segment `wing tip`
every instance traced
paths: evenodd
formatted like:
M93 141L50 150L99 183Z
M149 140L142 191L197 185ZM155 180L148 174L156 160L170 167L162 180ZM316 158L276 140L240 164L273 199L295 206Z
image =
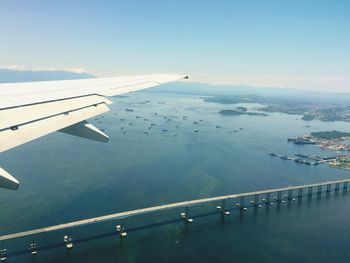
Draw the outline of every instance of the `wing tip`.
M17 179L10 175L10 174L0 167L0 187L12 190L17 190L19 187L19 182Z

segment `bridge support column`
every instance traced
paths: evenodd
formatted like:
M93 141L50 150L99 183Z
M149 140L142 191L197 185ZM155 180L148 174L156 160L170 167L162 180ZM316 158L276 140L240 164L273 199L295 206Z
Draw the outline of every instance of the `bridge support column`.
M281 202L282 200L282 193L280 190L277 194L277 202Z
M116 225L116 230L119 234L121 237L125 237L127 236L127 232L124 227L124 225L122 222L120 225Z
M326 190L327 193L330 193L331 189L331 184L328 184Z
M7 249L1 249L0 252L0 261L6 261L7 259Z
M188 205L185 209L185 210L186 211L181 213L181 217L185 220L186 223L193 223L193 219L191 218L190 218L189 213L189 209Z
M63 239L64 239L64 242L67 249L71 249L73 248L73 244L72 239L69 235L65 235Z
M226 199L223 199L222 202L221 206L223 214L225 211Z
M222 212L220 213L223 215L230 215L230 213L227 209L226 211L225 205L226 207L226 199L223 199L221 205L221 209L218 210Z
M243 209L244 209L244 196L241 196L240 199L240 208Z
M319 185L317 191L317 195L321 195L322 191L322 185Z
M31 243L29 247L29 252L30 250L31 255L36 255L37 253L37 245L34 241L33 243Z
M254 206L257 206L259 203L259 196L257 193L254 197Z
M303 188L299 188L298 193L298 197L299 199L302 198L303 192Z
M288 200L291 200L293 195L293 190L289 189L291 190L288 190Z
M271 200L271 193L267 193L266 196L266 204L270 204Z
M308 189L308 195L310 198L313 194L313 189L314 188L310 187Z
M334 191L337 192L339 191L339 187L340 185L341 184L337 183L336 182Z
M343 186L343 190L347 190L348 186L348 182L344 182Z
M271 200L271 196L270 198L271 194L272 193L267 193L266 196L266 203L270 204Z

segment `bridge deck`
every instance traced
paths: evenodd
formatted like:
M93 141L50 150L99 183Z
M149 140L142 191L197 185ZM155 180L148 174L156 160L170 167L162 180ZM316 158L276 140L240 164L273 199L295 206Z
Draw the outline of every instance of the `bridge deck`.
M270 189L258 191L227 195L220 196L193 200L174 203L162 205L139 209L116 213L108 215L91 218L47 227L21 232L0 236L0 241L29 236L37 234L49 232L69 228L76 227L87 224L96 223L103 221L118 219L142 214L147 213L155 212L161 210L183 207L185 207L222 200L229 199L244 197L248 196L261 195L270 193L281 192L291 190L297 190L302 188L306 188L322 186L346 183L350 182L350 179L346 179L344 180L330 181L319 183L305 185L295 186L291 186L280 188Z

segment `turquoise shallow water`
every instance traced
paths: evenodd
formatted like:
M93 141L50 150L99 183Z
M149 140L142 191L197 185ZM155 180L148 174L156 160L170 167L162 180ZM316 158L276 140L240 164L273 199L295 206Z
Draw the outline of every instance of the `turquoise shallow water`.
M300 121L300 116L272 114L266 117L256 116L221 116L217 112L222 109L229 109L233 106L204 102L199 96L188 96L137 92L125 98L114 98L111 112L90 122L105 130L111 139L107 145L59 133L55 133L4 153L0 157L0 164L20 180L21 184L19 191L0 190L0 233L4 234L132 209L197 198L285 186L348 178L350 172L330 168L326 165L306 166L270 157L267 152L272 151L283 154L291 154L299 152L326 155L333 154L311 146L297 146L287 143L285 138L315 131L335 129L349 131L350 124L338 122L332 123ZM337 195L325 196L287 205L256 211L249 209L243 216L236 210L223 221L217 213L196 219L194 224L186 227L182 222L171 222L130 232L127 239L121 240L117 235L112 235L116 221L69 230L74 240L86 239L69 252L62 246L40 251L35 260L39 262L156 262L196 261L203 262L258 262L347 262L350 230L348 222L350 198L349 194L341 192ZM32 240L36 240L40 246L60 243L67 230L42 236L4 242L2 246L13 252L25 249ZM124 220L125 225L130 229L178 219L180 210L174 210ZM190 209L194 215L215 211L215 204ZM27 262L32 260L28 254L10 258L12 262ZM133 112L124 111L129 107Z

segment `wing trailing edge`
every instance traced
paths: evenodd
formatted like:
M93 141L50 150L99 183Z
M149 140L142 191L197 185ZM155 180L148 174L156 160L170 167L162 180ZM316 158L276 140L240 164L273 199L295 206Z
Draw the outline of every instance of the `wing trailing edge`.
M84 138L101 142L107 142L109 141L109 137L103 132L102 131L91 124L84 120L84 121L80 122L59 130L61 132L80 137Z

